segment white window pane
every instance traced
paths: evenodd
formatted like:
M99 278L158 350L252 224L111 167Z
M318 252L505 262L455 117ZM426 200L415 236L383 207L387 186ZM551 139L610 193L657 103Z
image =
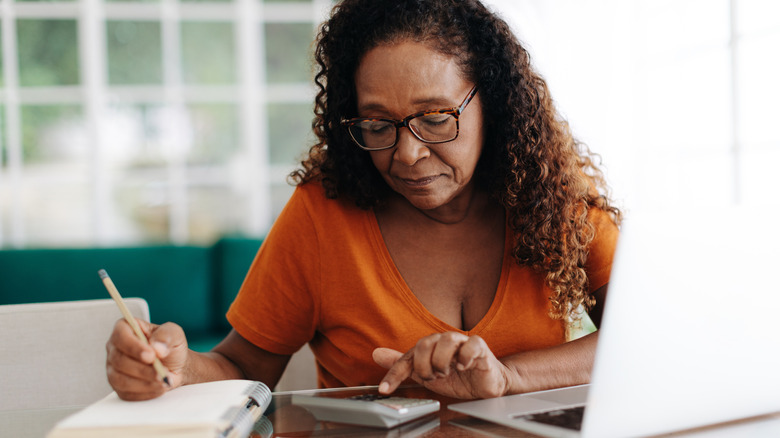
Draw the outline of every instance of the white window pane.
M780 132L777 125L780 120L780 111L778 107L780 100L780 31L770 34L752 38L745 38L743 43L738 47L738 58L737 83L738 98L737 107L739 111L738 118L738 132L740 142L763 144L774 142L780 148Z
M653 61L691 56L701 50L717 46L725 46L729 39L729 0L642 0L639 9L639 22L642 27L639 31L644 35L647 54Z
M52 86L75 85L80 82L80 71L77 42L78 29L76 20L66 19L20 19L16 21L17 31L17 42L19 77L22 86Z
M312 53L311 51L315 30L311 23L269 23L265 26L266 74L268 83L310 82L313 77L313 68L311 64Z
M31 246L87 246L92 244L94 223L91 218L91 204L92 200L90 187L86 181L78 182L49 181L45 183L23 185L23 218L25 229L26 243ZM53 178L53 174L47 176Z
M112 194L114 202L111 206L111 214L109 226L113 234L112 238L116 241L125 241L129 240L141 243L165 242L169 240L170 218L170 198L167 172L163 166L157 165L141 166L133 168L126 168L120 174L122 178L117 178Z
M112 137L111 143L105 146L104 156L116 166L125 168L159 166L163 166L166 159L165 149L161 145L160 138L164 129L163 108L161 104L149 104L125 105L119 104L111 107L104 121Z
M314 135L311 129L311 124L314 117L311 104L285 103L273 103L268 105L270 150L269 155L271 165L297 165L304 154L315 142Z
M775 147L773 148L753 148L743 153L741 159L741 200L748 204L764 205L768 203L775 204L780 204L780 197L777 193L777 163L780 162L780 148Z
M189 221L188 228L189 232L188 241L193 243L206 244L212 243L225 234L244 234L245 224L249 214L248 210L249 200L247 195L232 191L227 187L200 185L189 189Z
M633 205L645 207L677 205L694 205L698 206L721 205L734 199L734 179L733 158L729 151L690 151L678 150L656 155L650 151L643 153L638 162L635 184L638 188L639 201Z
M106 24L106 56L108 79L109 83L117 85L136 84L160 84L162 80L161 26L159 22L151 21L109 20Z
M753 33L761 33L774 30L777 31L780 26L780 3L776 0L736 0L736 14L737 30L740 34Z
M646 83L640 84L642 90L639 102L639 116L636 121L637 127L638 141L651 150L690 149L724 150L731 146L731 108L729 54L726 50L712 50L696 56L655 67L646 72Z
M238 109L236 105L223 103L211 103L209 104L193 104L188 106L189 118L192 124L193 135L192 144L192 149L188 156L188 162L192 164L213 165L224 163L234 158L239 150L238 123Z
M231 22L182 22L181 27L181 49L182 71L184 82L188 84L231 84L236 82L235 42L234 27Z
M77 105L23 105L21 109L23 161L26 166L32 167L44 164L56 164L59 171L68 173L67 163L85 163L88 159L89 147L84 124L82 108Z

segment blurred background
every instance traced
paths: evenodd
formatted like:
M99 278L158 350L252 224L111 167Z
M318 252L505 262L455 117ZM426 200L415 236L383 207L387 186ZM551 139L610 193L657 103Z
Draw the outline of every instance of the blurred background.
M315 139L310 132L313 95L311 54L316 28L333 6L331 0L97 0L41 1L0 0L0 247L93 247L157 243L210 244L224 235L263 236L293 190L285 178ZM769 0L485 0L512 25L550 86L558 107L579 138L600 154L617 203L626 209L685 204L780 203L773 184L780 159L780 82L780 2Z

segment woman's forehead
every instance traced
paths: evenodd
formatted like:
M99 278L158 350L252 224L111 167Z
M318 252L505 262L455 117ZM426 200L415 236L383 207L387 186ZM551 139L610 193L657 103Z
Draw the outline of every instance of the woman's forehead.
M449 95L454 89L462 88L466 82L457 58L440 52L423 43L408 41L399 43L385 44L373 48L364 55L355 75L355 85L358 92L358 100L363 101L377 95L395 94L399 95L410 94L417 96L422 94L435 95ZM428 97L417 97L421 99L428 99Z

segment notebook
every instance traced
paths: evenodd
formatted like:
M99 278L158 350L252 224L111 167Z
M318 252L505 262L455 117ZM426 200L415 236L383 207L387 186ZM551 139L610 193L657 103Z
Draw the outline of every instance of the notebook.
M633 212L624 222L618 244L590 385L453 404L449 409L500 424L546 436L573 437L621 437L660 434L780 411L780 351L777 347L780 330L780 233L777 210L742 207L723 207L699 211ZM562 427L574 406L580 406L581 429Z
M137 437L185 437L189 438L242 437L248 436L256 422L271 402L271 392L264 383L245 380L224 380L178 387L157 398L144 401L125 401L120 399L115 392L58 423L46 438Z

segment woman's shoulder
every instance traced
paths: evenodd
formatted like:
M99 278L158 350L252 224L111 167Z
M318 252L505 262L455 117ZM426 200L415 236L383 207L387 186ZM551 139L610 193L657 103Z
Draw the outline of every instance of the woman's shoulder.
M619 235L619 227L613 214L598 207L591 207L588 213L588 219L594 228L594 234L593 239L588 248L588 256L585 266L589 279L591 290L595 290L608 282L615 251Z
M298 197L308 200L310 202L320 202L325 199L327 199L323 185L319 180L312 180L304 182L298 183L295 187L292 199Z
M316 178L305 182L298 183L295 187L292 199L296 197L306 201L308 204L325 207L341 208L348 207L349 203L338 197L337 198L329 197L322 182Z
M326 191L321 182L317 180L311 180L306 182L300 183L296 186L286 208L304 208L311 215L319 219L336 219L359 214L362 210L357 207L355 203L341 197L333 198L327 196Z
M296 185L292 194L269 230L269 238L280 239L288 243L310 241L341 233L341 230L349 230L356 229L357 225L365 221L365 211L361 211L343 200L328 198L321 183L314 181L310 181Z
M603 238L606 234L612 238L616 238L619 231L618 220L614 213L605 210L596 206L590 206L588 213L588 221L595 229L597 235L601 234Z

